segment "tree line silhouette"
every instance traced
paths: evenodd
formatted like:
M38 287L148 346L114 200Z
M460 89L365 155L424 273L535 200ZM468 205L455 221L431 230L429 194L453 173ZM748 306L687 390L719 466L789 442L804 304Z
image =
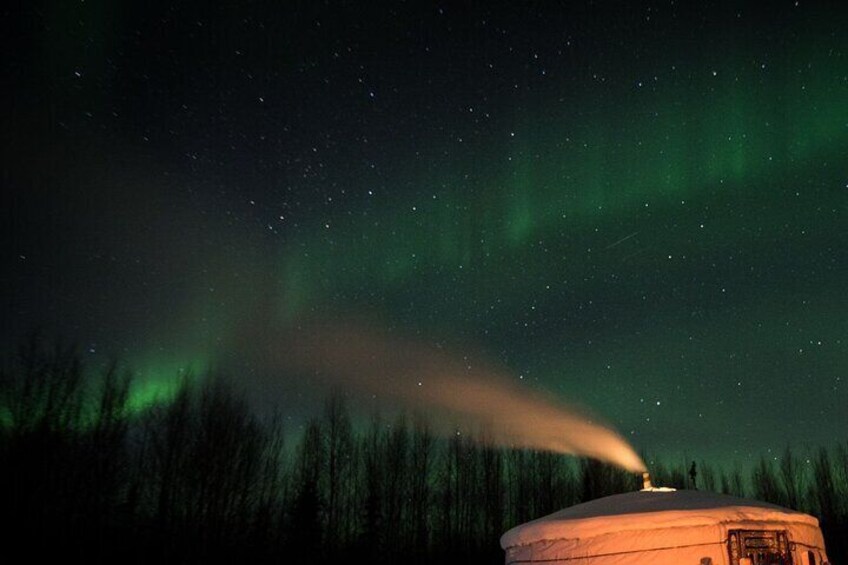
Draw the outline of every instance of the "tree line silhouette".
M375 413L367 425L354 425L342 394L328 396L321 415L287 436L281 414L260 418L241 395L223 379L185 380L173 397L137 413L129 409L132 376L113 365L95 377L88 377L75 349L56 347L49 350L35 338L0 373L0 514L7 525L7 555L16 550L31 558L76 558L90 562L226 563L248 560L253 563L318 562L361 559L371 563L503 563L498 537L508 528L583 501L640 488L640 478L597 461L535 451L495 447L458 433L447 438L435 437L425 419L402 414L385 420ZM780 458L761 458L752 471L724 470L699 461L697 485L692 485L685 465L651 464L655 484L702 489L755 498L811 513L819 517L833 563L845 562L848 516L848 443L801 458L787 448Z

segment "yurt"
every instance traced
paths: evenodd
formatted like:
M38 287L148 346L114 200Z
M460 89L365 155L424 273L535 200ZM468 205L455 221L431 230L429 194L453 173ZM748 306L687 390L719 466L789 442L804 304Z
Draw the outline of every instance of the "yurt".
M820 565L828 563L822 534L817 519L809 515L767 503L701 491L653 488L640 491L610 496L579 504L511 529L502 536L501 545L506 553L506 565L532 563L580 565L687 565Z

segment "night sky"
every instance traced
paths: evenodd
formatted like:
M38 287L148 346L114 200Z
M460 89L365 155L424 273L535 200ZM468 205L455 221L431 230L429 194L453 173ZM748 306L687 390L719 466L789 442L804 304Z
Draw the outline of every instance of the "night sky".
M2 58L0 161L3 189L2 254L2 340L6 352L34 329L78 343L91 367L119 357L140 375L133 402L141 406L185 371L225 366L250 389L271 394L296 420L308 415L321 395L308 379L264 367L248 350L286 347L268 327L295 333L303 317L368 319L368 326L488 360L523 385L585 407L612 424L640 450L675 458L746 462L792 445L801 451L848 440L848 7L799 1L745 2L375 2L124 2L55 0L0 7Z

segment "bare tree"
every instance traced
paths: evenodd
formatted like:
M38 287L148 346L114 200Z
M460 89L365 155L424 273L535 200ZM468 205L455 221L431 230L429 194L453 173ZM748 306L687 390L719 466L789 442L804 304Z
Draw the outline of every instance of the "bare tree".
M322 514L324 507L322 496L321 480L324 473L325 453L321 427L319 422L313 421L307 425L298 451L295 471L297 479L296 491L293 505L290 529L290 545L296 558L303 560L320 560L322 556Z
M784 503L789 507L797 510L801 509L802 502L801 497L805 480L804 473L804 467L799 465L797 459L787 444L780 461L779 474L779 482L784 494Z
M720 476L721 492L724 494L741 497L744 497L746 493L745 482L742 473L738 467L735 467L728 475L723 469Z
M585 502L600 497L631 491L637 483L634 475L621 469L594 459L583 458L580 465L581 500Z
M385 540L387 555L390 559L395 559L403 551L404 525L408 524L406 503L408 499L408 456L409 436L405 416L401 413L394 421L385 443L384 461L385 465L385 490L383 495L385 512Z
M489 540L498 539L503 531L504 527L505 494L504 485L503 451L499 448L488 443L481 451L482 482L483 492L483 519L482 540Z
M411 458L410 513L410 521L412 529L412 555L423 556L428 552L430 545L430 534L431 488L430 483L433 465L434 440L427 423L420 416L415 419L413 429Z
M128 465L127 438L129 423L127 417L127 406L131 377L128 372L119 372L117 364L113 363L104 372L95 397L96 405L93 409L91 428L85 436L84 450L86 472L81 475L80 488L86 498L87 519L100 537L106 537L105 532L119 517L117 513L126 493Z
M338 391L329 396L324 408L324 438L327 457L327 497L326 520L326 546L330 553L336 552L340 544L346 541L349 530L349 524L342 524L343 512L348 498L351 494L351 486L353 470L353 441L351 424L344 399Z
M384 519L383 490L383 482L385 471L382 459L383 451L382 447L383 443L382 425L380 415L376 412L372 415L371 422L365 435L360 442L361 449L362 475L361 502L362 516L358 557L372 561L376 561L381 554L383 547L383 529Z
M757 465L753 470L752 479L752 484L754 497L763 501L779 505L785 505L785 498L779 484L770 461L761 456Z
M507 525L510 526L525 522L531 519L531 500L533 491L532 478L529 467L529 455L527 451L522 449L512 449L507 453L506 464L508 503L508 516Z
M156 516L160 531L176 531L183 517L179 503L181 499L188 453L186 449L191 433L191 391L188 379L185 379L170 405L161 409L161 416L147 421L155 459Z
M717 483L715 470L713 466L702 460L699 465L702 489L702 490L717 492Z
M823 522L829 523L837 521L837 494L834 481L833 470L828 452L825 448L820 448L813 460L814 492L815 501L817 505L819 515Z

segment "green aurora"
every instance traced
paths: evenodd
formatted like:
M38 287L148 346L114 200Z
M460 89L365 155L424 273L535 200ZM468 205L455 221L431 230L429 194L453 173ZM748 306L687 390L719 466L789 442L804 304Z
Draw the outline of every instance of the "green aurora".
M280 313L287 320L304 311L344 307L378 311L401 327L415 327L427 334L471 339L538 386L593 407L643 447L676 453L696 451L719 457L753 457L801 436L826 442L832 431L821 422L844 412L832 393L841 394L846 368L844 270L846 173L843 160L848 148L848 67L843 57L828 56L821 47L775 68L752 58L717 68L670 69L657 84L612 91L607 100L547 101L515 118L515 126L446 158L439 166L406 180L417 196L322 218L283 252ZM815 397L815 415L796 402L800 394ZM686 87L674 86L676 74L694 75ZM751 417L750 404L768 407L766 415ZM773 438L774 427L788 433L787 415L793 423L791 433ZM517 342L525 344L520 353L509 345Z
M304 317L362 316L385 329L469 351L504 367L527 386L588 407L649 453L743 461L786 445L823 446L845 440L848 306L845 290L848 241L848 50L841 11L777 9L757 27L743 10L670 10L647 23L639 10L620 14L618 5L525 19L500 6L481 23L444 25L428 8L393 27L363 7L350 25L315 8L321 26L284 22L274 38L240 28L251 18L221 17L214 32L175 9L161 51L136 38L156 36L164 19L129 8L115 19L98 8L51 5L47 26L16 75L22 89L3 148L23 146L21 193L19 209L7 246L9 329L22 330L41 321L78 337L92 353L90 366L115 353L137 373L129 404L134 414L171 397L184 375L227 370L253 394L268 395L268 379L294 380L252 359L239 359L240 348L286 347L261 337L268 325L293 330ZM311 382L286 382L279 402L298 416L308 417ZM77 21L87 21L90 37L79 36ZM18 168L4 177L18 182Z

